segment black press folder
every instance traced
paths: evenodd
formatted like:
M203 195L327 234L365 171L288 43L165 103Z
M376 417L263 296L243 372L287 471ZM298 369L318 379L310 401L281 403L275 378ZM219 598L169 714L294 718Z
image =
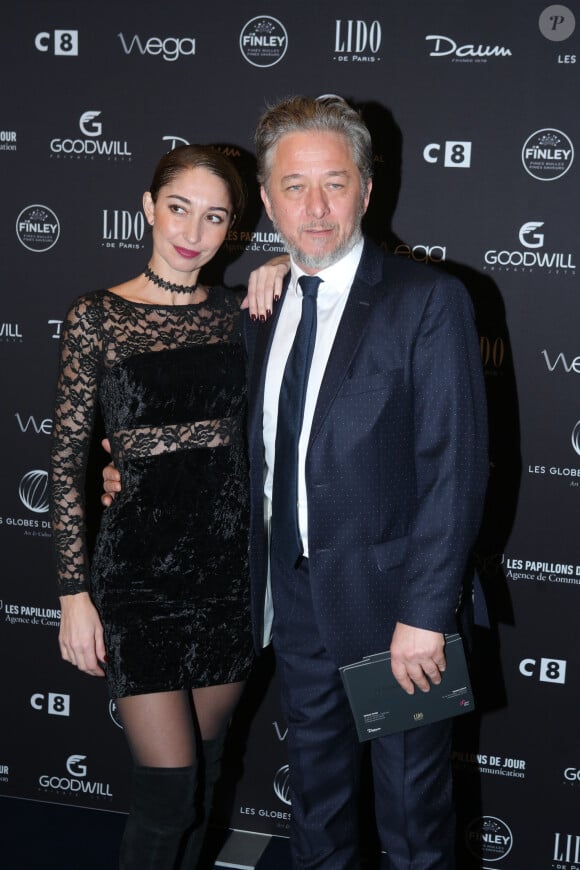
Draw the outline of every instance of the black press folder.
M467 713L474 709L474 702L462 640L459 634L448 634L445 639L446 669L438 686L432 684L429 692L425 693L415 687L414 695L408 695L399 685L392 674L389 652L383 652L339 668L355 721L360 742Z

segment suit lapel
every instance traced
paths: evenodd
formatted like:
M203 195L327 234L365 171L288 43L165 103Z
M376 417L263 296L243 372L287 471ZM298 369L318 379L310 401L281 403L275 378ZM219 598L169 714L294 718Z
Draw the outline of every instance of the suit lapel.
M354 358L364 334L375 304L386 290L382 282L382 271L383 255L379 248L367 240L362 255L337 332L330 354L321 385L314 414L309 443L313 442L317 435Z

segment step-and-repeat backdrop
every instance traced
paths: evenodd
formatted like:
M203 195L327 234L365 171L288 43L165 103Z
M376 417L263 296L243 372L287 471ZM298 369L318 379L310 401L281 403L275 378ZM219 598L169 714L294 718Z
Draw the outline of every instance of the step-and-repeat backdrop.
M474 681L479 710L458 724L454 747L461 867L509 870L574 870L580 866L579 620L580 592L580 297L575 265L579 256L578 89L580 10L575 0L561 6L529 0L480 3L380 0L196 4L182 2L83 3L11 0L2 13L1 52L0 166L2 170L0 339L2 471L0 494L0 653L3 701L0 722L0 793L122 812L128 805L129 759L115 709L102 681L82 675L59 659L57 644L59 613L53 574L47 494L47 471L60 327L67 305L77 294L126 280L144 267L150 246L139 202L159 156L179 142L217 143L238 163L250 186L252 204L208 278L242 287L250 269L283 247L258 205L252 148L254 123L267 102L292 93L344 95L360 108L372 132L375 146L375 188L366 231L398 255L452 272L464 281L475 303L488 388L491 444L491 484L477 558L490 609L491 626L475 633ZM236 719L217 813L223 825L286 836L290 817L284 723L278 707L273 663L267 656L258 668ZM98 475L105 458L97 442L89 471L88 496L92 526L98 521Z

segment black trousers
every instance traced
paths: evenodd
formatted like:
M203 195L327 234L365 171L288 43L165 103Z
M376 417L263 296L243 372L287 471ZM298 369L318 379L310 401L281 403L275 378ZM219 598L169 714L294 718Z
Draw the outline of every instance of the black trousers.
M330 658L320 638L312 603L308 560L304 560L296 570L285 570L273 560L271 567L274 614L273 639L281 691L282 708L287 723L292 813L290 840L295 870L354 870L359 867L358 844L358 797L362 752L338 668ZM377 826L382 847L393 870L452 870L454 863L455 833L450 760L451 720L372 740L371 750Z

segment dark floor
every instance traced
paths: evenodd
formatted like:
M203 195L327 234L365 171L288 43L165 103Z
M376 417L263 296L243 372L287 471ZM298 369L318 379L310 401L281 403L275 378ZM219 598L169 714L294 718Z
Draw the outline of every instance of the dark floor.
M117 854L126 816L121 814L12 798L0 796L0 867L4 870L116 870L118 863ZM286 839L273 838L255 866L257 870L290 870L288 846Z

